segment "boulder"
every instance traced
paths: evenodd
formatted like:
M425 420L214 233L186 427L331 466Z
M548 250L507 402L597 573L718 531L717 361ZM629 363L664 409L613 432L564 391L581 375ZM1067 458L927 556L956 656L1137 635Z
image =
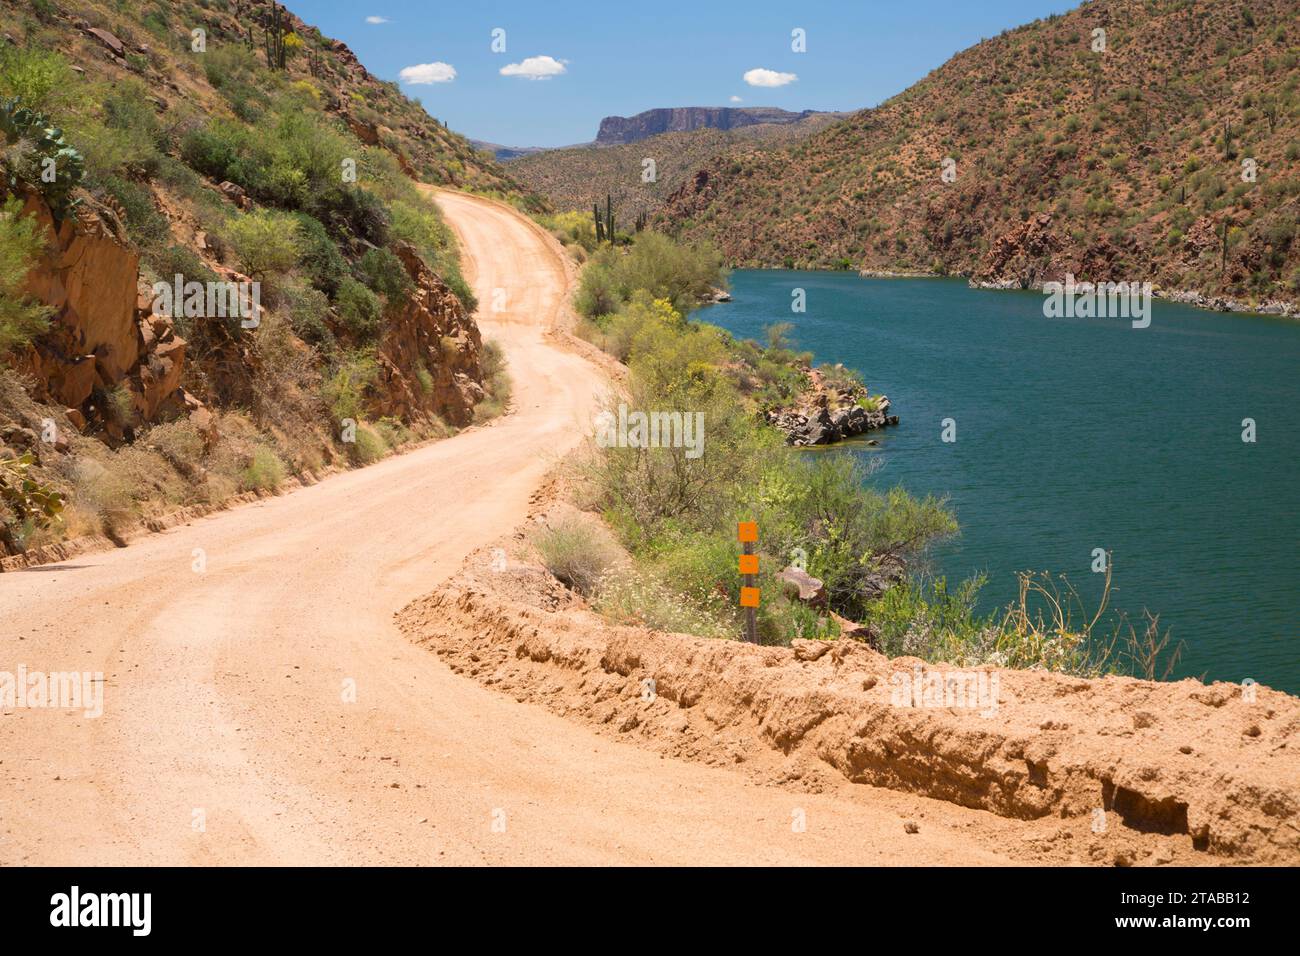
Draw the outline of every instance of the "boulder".
M243 187L229 181L224 181L217 186L218 190L235 204L239 209L244 210L251 208L252 204Z
M121 58L125 56L126 50L122 41L109 31L101 28L92 28L86 31L88 35L99 41L111 53L116 57Z
M823 582L797 567L791 566L779 572L776 576L790 594L803 603L813 607L825 607L827 602L827 593Z

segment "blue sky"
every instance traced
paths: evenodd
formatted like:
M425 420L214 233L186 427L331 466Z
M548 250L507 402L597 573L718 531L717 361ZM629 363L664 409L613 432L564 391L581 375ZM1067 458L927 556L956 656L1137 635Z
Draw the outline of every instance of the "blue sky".
M453 129L477 139L513 146L557 146L592 140L603 115L630 115L653 107L741 105L846 111L871 106L902 90L960 50L1006 29L1078 5L1060 0L842 0L838 2L728 2L724 0L602 0L598 3L543 0L493 3L416 0L289 0L289 7L303 19L348 44L374 75L401 83L403 90ZM456 75L437 65L407 75L444 78L442 82L417 83L400 80L402 69L433 64L450 66ZM743 77L752 69L797 76L768 76L768 86L750 85ZM806 32L806 53L791 51L791 30ZM504 29L505 52L492 52L492 30ZM529 76L562 68L563 72L539 80ZM512 64L515 76L499 72Z

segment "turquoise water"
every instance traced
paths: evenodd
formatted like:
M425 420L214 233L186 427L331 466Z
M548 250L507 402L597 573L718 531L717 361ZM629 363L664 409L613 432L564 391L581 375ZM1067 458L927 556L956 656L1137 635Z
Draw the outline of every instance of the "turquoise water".
M838 361L862 371L872 391L889 395L901 427L874 433L881 445L849 444L855 453L880 459L872 482L948 496L963 533L932 555L933 571L955 579L986 571L983 608L996 609L1015 597L1017 570L1063 572L1087 599L1099 594L1102 575L1091 573L1094 547L1113 552L1112 606L1136 616L1147 607L1187 646L1175 675L1239 681L1245 678L1300 694L1300 598L1296 562L1300 531L1300 320L1212 313L1157 301L1149 329L1135 329L1124 319L1044 318L1040 293L971 290L959 279L866 279L847 273L736 271L732 277L733 302L705 308L696 317L761 341L763 325L794 321L796 343L820 361ZM790 310L795 287L806 290L807 313ZM1243 418L1256 420L1257 442L1242 442ZM945 417L956 422L956 442L940 441Z

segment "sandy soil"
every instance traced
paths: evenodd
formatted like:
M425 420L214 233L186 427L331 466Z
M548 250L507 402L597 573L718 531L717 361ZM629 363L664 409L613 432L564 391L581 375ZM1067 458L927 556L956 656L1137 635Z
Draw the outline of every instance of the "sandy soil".
M885 807L881 788L990 812L969 818L960 846L983 845L996 831L988 815L1006 818L1001 851L1023 862L1112 865L1295 865L1300 853L1300 700L1276 690L1225 683L1155 682L1116 676L1091 681L1047 672L992 669L958 670L905 657L888 659L861 642L793 641L794 647L763 647L610 624L548 574L530 545L534 528L574 519L574 508L558 500L542 506L523 529L467 559L463 572L398 614L402 629L460 672L506 694L672 758L737 769L753 780L799 793L832 794ZM930 807L923 801L914 804L929 826Z
M562 315L572 271L539 231L505 207L459 194L438 199L464 242L486 336L501 340L514 374L516 411L497 423L286 495L211 516L111 551L0 576L0 670L103 671L104 715L27 707L0 712L0 864L941 863L998 862L998 841L965 839L963 809L905 836L901 820L918 815L916 803L798 795L752 784L741 774L663 758L494 691L457 674L397 630L392 613L449 577L473 550L521 523L546 470L574 443L605 380L594 366L544 333ZM505 289L505 312L492 313L493 289ZM806 832L792 832L794 809L806 814ZM206 556L206 572L193 571L196 548ZM345 682L355 682L356 702L345 701Z

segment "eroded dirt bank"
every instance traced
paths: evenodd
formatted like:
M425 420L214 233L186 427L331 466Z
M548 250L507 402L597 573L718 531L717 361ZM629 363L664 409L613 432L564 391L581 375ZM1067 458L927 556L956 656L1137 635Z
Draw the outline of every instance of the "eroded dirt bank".
M931 706L923 688L919 708L912 687L944 687L958 703L964 690L952 673L911 658L888 659L860 643L797 641L795 648L759 647L607 624L538 566L520 534L502 543L511 553L502 571L499 553L488 549L469 558L459 575L399 614L399 625L458 671L511 695L669 755L717 765L740 765L765 782L817 791L847 781L916 794L1026 822L1025 838L1043 862L1295 864L1300 858L1300 700L1262 686L1247 692L1235 684L1159 683L1119 677L1089 680L1038 672L984 670L983 688L996 687L995 708L982 696L974 706ZM967 671L955 677L973 692L980 675Z

